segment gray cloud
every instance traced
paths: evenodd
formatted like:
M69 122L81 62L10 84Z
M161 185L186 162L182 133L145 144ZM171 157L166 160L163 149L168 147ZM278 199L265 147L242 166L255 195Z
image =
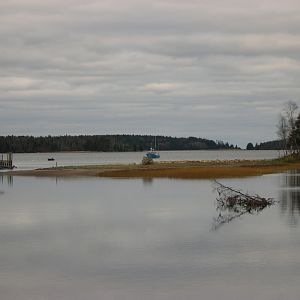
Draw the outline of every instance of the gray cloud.
M300 1L238 1L231 0L195 1L159 0L151 1L117 0L97 1L68 0L45 3L35 0L15 0L0 3L1 26L0 31L0 134L135 133L178 135L194 135L227 140L233 143L245 143L250 140L255 142L275 138L277 117L284 101L299 99L300 55Z

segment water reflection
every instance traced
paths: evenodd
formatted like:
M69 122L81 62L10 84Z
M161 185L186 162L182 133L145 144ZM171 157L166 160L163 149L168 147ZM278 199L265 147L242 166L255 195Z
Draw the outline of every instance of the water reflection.
M290 225L296 226L299 222L300 210L300 170L292 170L285 174L281 178L280 202L281 214L288 217Z
M2 185L7 184L7 185L12 187L13 185L13 176L7 175L0 175L0 181Z
M143 185L146 186L152 186L153 182L153 178L144 178L142 179L143 181Z
M223 227L221 231L210 232L212 217L215 213L214 201L216 196L212 191L211 180L180 180L154 179L151 185L146 185L139 179L128 180L89 178L40 178L19 176L14 178L14 188L7 188L7 177L0 178L0 189L6 192L0 196L0 299L29 300L83 300L105 299L124 300L177 300L186 299L193 300L238 299L249 300L298 299L300 294L300 256L299 226L290 231L290 226L279 220L277 207L263 211L264 216L252 216ZM240 188L244 191L269 196L277 196L279 175L271 176L221 180L226 185Z

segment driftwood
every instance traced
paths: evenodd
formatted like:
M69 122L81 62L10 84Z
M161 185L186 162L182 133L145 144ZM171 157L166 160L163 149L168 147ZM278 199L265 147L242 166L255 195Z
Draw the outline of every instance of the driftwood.
M214 181L214 190L218 193L218 197L216 199L216 208L219 215L213 219L213 229L216 230L221 226L232 221L233 220L247 213L252 214L257 214L262 211L265 207L269 206L275 203L274 199L270 198L265 198L258 195L252 195L222 184L218 181Z

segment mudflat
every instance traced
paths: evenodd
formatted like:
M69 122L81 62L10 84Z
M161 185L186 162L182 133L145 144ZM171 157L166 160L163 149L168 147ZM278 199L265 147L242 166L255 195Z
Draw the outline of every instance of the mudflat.
M282 172L294 169L300 169L300 160L288 158L282 158L271 160L225 160L203 161L180 161L158 162L149 165L135 164L102 165L80 166L74 166L58 167L21 171L9 171L4 174L18 176L35 176L58 177L93 176L115 178L167 178L190 179L203 179L226 178L254 176L266 174Z

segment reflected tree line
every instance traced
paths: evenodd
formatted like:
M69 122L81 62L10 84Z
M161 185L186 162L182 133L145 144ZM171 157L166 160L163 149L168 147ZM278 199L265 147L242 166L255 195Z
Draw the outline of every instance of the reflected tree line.
M281 214L288 216L290 225L297 225L299 221L300 213L300 170L294 170L284 174L281 178L281 186L279 198L280 200L280 204Z

